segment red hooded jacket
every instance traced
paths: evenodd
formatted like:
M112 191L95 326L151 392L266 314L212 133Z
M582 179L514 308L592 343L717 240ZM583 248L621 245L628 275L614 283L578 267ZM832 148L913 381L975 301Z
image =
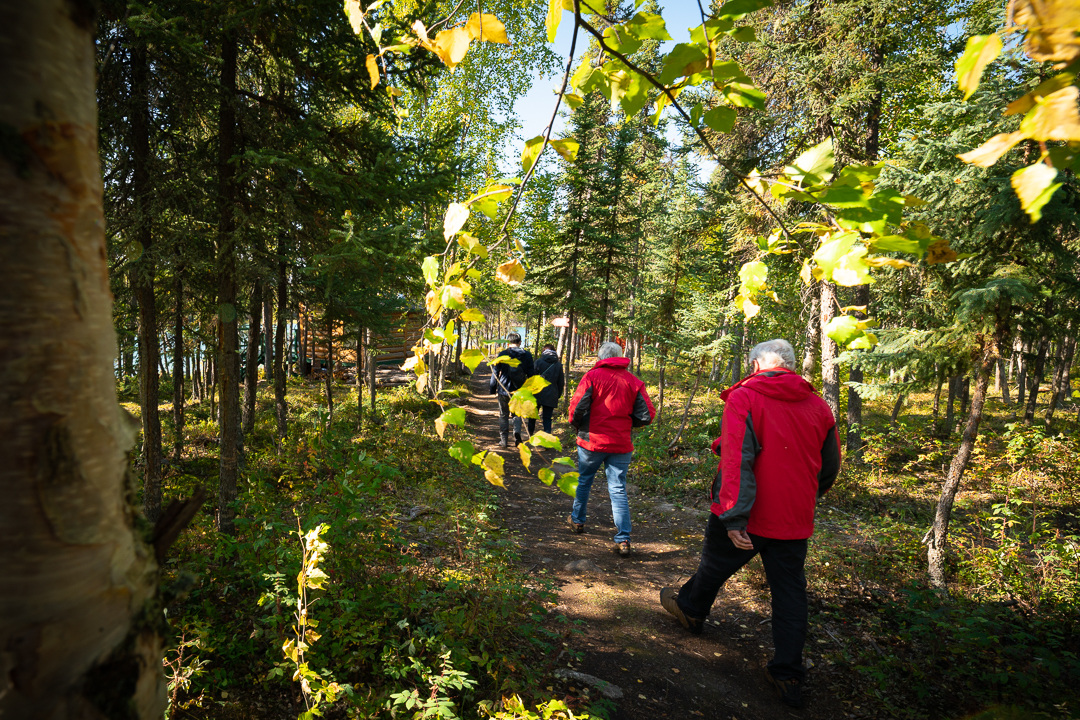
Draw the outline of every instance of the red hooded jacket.
M587 372L578 386L569 406L570 423L578 432L577 445L591 451L618 453L628 453L633 451L631 428L648 425L656 414L642 381L627 370L631 359L624 357L601 359Z
M831 487L839 471L840 449L833 416L828 406L815 392L813 386L796 373L783 368L768 368L748 377L720 394L725 402L721 433L711 447L721 458L712 489L712 510L729 530L745 528L748 533L774 539L805 539L813 534L816 500Z

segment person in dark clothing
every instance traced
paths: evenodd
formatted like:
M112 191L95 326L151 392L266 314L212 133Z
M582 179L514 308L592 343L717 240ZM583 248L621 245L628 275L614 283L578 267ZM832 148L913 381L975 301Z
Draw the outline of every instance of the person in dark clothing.
M805 669L802 662L808 615L805 569L808 539L813 533L816 502L831 487L840 469L840 450L833 413L811 385L794 372L796 356L786 340L771 340L758 345L749 353L754 373L720 394L725 403L720 435L711 447L721 458L711 492L712 504L698 571L678 590L670 586L660 590L661 605L692 633L699 634L724 582L760 552L771 594L774 656L765 670L786 705L801 708Z
M523 385L528 378L534 374L533 359L530 353L520 347L521 338L518 333L512 332L507 335L508 347L499 353L496 359L506 357L516 361L516 364L498 362L494 364L489 382L489 391L493 394L497 394L500 406L500 448L507 448L511 413L509 408L510 396ZM515 443L521 444L521 418L514 414L513 419Z
M538 411L541 416L544 431L550 433L552 426L552 415L564 391L564 374L561 361L553 345L547 344L534 364L534 373L544 378L549 384L535 395ZM531 435L535 430L536 418L528 418L528 430Z
M574 533L584 533L587 506L594 475L604 465L614 523L617 531L614 537L616 551L623 557L631 555L630 537L631 519L626 490L626 476L633 453L632 428L649 425L656 414L643 382L629 371L629 358L622 357L622 348L615 342L605 342L599 347L597 364L583 376L571 401L569 409L570 424L577 430L577 446L578 484L568 523Z

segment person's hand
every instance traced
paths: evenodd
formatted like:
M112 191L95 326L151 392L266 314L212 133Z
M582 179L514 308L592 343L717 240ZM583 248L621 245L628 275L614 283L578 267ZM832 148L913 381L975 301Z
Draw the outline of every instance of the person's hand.
M753 545L751 539L745 529L734 529L732 530L728 530L728 536L737 548L745 550L753 550Z

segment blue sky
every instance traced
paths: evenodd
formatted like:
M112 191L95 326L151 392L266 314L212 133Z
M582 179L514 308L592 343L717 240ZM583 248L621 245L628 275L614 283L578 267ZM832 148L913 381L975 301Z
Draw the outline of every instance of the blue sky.
M562 71L557 75L547 77L535 76L529 91L516 102L515 111L520 124L518 140L506 148L504 155L512 163L517 163L525 140L542 134L554 107L555 93L562 79ZM701 17L696 0L674 0L662 11L668 31L674 41L663 43L662 50L668 50L676 43L689 41L689 28L701 25ZM573 30L572 15L565 11L553 47L565 63ZM578 38L578 58L582 49L588 47L589 36L581 31ZM563 136L563 121L561 117L556 122L552 138ZM702 157L702 162L698 162L700 172L710 172L713 164ZM673 129L669 129L669 141L678 141ZM708 5L707 0L703 0L703 5Z

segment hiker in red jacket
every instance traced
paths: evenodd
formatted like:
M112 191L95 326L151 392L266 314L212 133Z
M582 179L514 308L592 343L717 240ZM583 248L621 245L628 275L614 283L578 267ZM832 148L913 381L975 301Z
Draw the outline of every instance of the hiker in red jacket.
M808 539L813 533L816 501L832 486L840 467L840 451L833 413L808 382L794 372L796 355L786 340L770 340L754 347L750 355L754 373L720 394L725 403L721 433L711 447L721 458L711 492L712 504L698 571L679 590L667 586L660 591L661 605L692 633L699 634L723 583L760 552L771 594L774 656L767 666L768 679L776 687L784 704L802 707L801 686L805 679L802 657L808 615L804 569Z
M583 377L571 401L569 408L570 424L577 430L578 486L568 522L574 533L584 533L587 504L595 472L604 464L616 533L614 539L616 551L623 557L631 554L630 541L631 522L626 490L626 475L632 456L633 447L631 435L632 428L648 425L656 415L643 382L628 370L630 359L622 356L622 348L615 342L604 342L598 350L598 361Z

